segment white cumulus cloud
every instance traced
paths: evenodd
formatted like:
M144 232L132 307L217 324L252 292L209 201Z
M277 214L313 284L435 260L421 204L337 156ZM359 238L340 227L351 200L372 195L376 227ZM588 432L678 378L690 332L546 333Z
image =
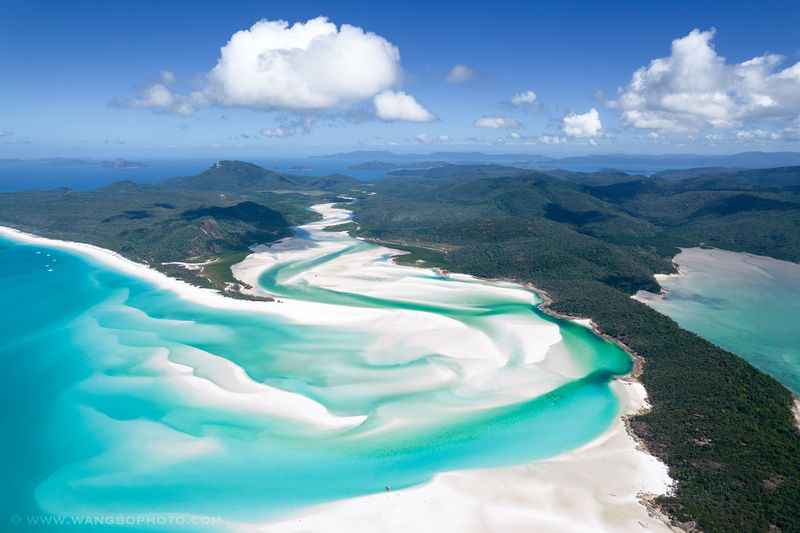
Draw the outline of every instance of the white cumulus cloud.
M712 42L716 30L702 31L695 29L686 36L673 40L670 56L652 60L649 65L635 71L629 84L620 90L618 98L609 104L620 110L624 121L633 127L670 131L694 131L705 128L726 128L761 119L790 119L800 114L800 62L782 69L783 57L775 54L765 54L740 63L728 63L725 58L717 54Z
M531 90L527 90L516 94L511 98L511 103L516 106L530 105L536 102L537 96L535 92Z
M413 96L401 91L384 91L374 97L373 101L376 115L382 120L389 121L428 122L435 120L435 116L420 104L416 100Z
M587 112L582 114L571 113L562 118L562 128L564 133L569 137L590 138L600 135L602 128L602 123L598 112L594 107Z
M450 70L447 76L447 81L453 83L462 83L468 81L474 77L475 73L473 69L465 65L461 64L457 64Z
M126 102L129 106L188 114L200 107L211 105L245 107L264 110L303 113L345 109L353 104L375 98L383 94L395 95L395 112L388 110L381 118L388 120L404 120L419 121L430 120L434 117L408 94L387 92L401 82L402 70L398 48L383 37L355 26L344 24L338 27L323 16L306 21L292 24L282 20L260 20L247 29L236 32L221 49L217 63L207 74L202 88L189 94L181 94L172 87L176 82L174 74L168 71L162 72L160 81L149 86L137 97ZM383 108L393 106L386 96L381 98Z
M151 109L157 111L170 112L182 115L188 115L194 112L198 106L205 105L206 99L204 95L199 92L195 92L188 95L176 94L164 82L158 82L148 86L141 92L139 96L128 101L127 105L131 107Z
M225 105L302 110L323 109L366 99L398 83L401 71L399 50L383 37L354 26L344 24L339 28L322 16L303 23L299 22L290 26L288 22L263 20L256 23L249 29L236 32L221 50L219 61L209 74L210 92L214 100Z
M509 117L499 116L483 116L473 123L474 127L497 129L518 129L522 127L521 123L515 119Z

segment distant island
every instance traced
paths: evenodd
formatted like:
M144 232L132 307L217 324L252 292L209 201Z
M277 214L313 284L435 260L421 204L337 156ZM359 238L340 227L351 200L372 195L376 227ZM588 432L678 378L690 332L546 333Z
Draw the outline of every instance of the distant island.
M0 159L0 164L7 163L21 163L26 162L30 163L54 166L74 167L87 166L99 166L114 169L134 169L143 168L148 166L144 163L119 158L108 160L85 159L75 158L51 157L53 158L25 159L14 158L12 159Z
M382 161L367 161L365 162L352 164L347 167L349 170L360 171L389 171L403 169L433 168L434 167L446 165L446 161L410 161L406 163Z
M101 161L100 165L108 168L121 169L133 169L142 168L146 166L144 163L126 160L124 159L113 159L115 160Z
M345 162L354 170L367 170L384 171L409 168L415 168L420 165L428 165L432 162L455 164L501 164L541 170L554 170L563 169L579 171L610 169L649 173L666 170L679 170L695 168L720 167L738 169L770 168L800 165L800 152L745 152L727 155L680 154L604 154L577 156L551 157L534 154L520 153L446 152L416 153L397 153L389 151L355 151L310 157L312 159L339 160Z

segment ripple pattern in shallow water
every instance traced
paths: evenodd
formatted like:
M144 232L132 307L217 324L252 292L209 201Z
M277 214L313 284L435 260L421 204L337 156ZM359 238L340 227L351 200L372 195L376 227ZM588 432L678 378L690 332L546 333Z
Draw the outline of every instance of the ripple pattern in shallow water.
M238 271L258 274L264 291L278 295L283 303L264 303L262 312L227 310L193 303L168 290L75 253L7 240L0 241L0 305L13 311L1 322L0 353L7 369L2 386L18 403L3 416L5 457L17 457L6 485L5 506L15 513L161 513L180 516L207 515L220 517L225 524L270 520L311 504L423 483L442 471L529 462L573 449L601 434L615 416L619 406L607 383L630 368L628 355L579 324L550 319L535 308L536 296L517 286L399 266L386 259L394 252L321 229L347 218L347 212L321 205L325 221L304 227L299 237L251 256Z

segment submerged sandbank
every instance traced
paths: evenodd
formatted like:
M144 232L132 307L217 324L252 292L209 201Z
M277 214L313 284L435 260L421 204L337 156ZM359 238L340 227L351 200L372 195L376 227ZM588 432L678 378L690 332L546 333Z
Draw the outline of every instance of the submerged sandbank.
M800 394L800 330L797 326L797 318L800 314L800 264L752 254L705 248L686 248L672 259L679 267L679 274L670 276L656 276L663 290L657 295L641 291L634 298L675 320L680 326L701 336L719 346L740 356L761 370L773 376L796 394Z

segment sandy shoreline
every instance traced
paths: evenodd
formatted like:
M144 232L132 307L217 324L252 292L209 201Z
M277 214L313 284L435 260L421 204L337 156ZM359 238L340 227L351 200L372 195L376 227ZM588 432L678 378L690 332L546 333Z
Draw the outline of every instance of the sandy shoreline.
M187 301L213 308L240 311L254 312L278 316L285 319L317 324L329 324L344 323L365 318L365 314L361 314L356 310L348 317L326 312L330 306L299 301L275 301L232 298L215 289L200 287L169 276L148 265L133 261L116 252L91 244L53 239L39 236L8 227L0 226L0 235L23 243L48 247L74 252L90 259L174 293Z
M133 261L114 251L91 244L53 239L24 232L10 227L0 226L0 235L26 244L37 245L75 252L117 270L152 283L161 288L172 291L189 300L198 303L215 307L232 309L263 310L262 302L249 301L226 298L216 290L192 285L187 282L168 276L148 265Z
M311 507L292 519L266 524L230 524L230 529L245 531L336 531L346 525L347 531L405 531L412 528L418 532L454 530L465 532L552 530L569 531L672 531L659 517L652 516L641 500L642 494L664 494L673 485L665 465L647 453L626 428L625 417L648 408L645 389L635 378L641 370L641 359L625 346L603 334L591 320L562 316L549 309L550 298L544 291L529 286L543 301L541 308L552 316L580 321L599 335L618 344L632 356L635 364L631 375L611 384L621 403L621 413L605 433L583 447L547 460L521 466L441 473L429 484L403 491L383 493ZM148 266L130 260L115 252L88 244L44 238L0 226L0 234L19 241L77 252L118 270L153 283L195 303L217 308L273 314L292 320L313 323L342 323L364 319L376 310L361 313L355 309L346 317L339 313L329 313L326 304L295 301L271 302L232 299L212 289L200 288L168 276ZM233 270L236 278L251 284L266 267L252 253ZM329 219L324 225L337 224Z
M796 424L798 428L799 431L800 429L800 398L795 397L794 401L793 408L792 410L795 417Z
M555 531L572 533L649 531L654 532L676 531L643 504L646 499L670 489L665 466L640 448L628 435L622 417L618 418L605 433L579 449L542 461L511 467L447 472L437 475L430 483L406 490L385 492L310 508L290 519L264 524L241 524L232 531L250 532L301 533L312 531L346 531L350 533L389 533L413 531L417 533L440 533L445 530L472 533ZM646 395L640 383L616 381L611 385L623 401L621 416L632 415L646 406Z
M629 374L617 379L626 382L634 382L638 383L638 379L643 371L645 362L643 357L642 357L619 340L606 334L591 318L572 316L554 311L551 307L553 301L547 292L530 284L525 285L542 299L542 303L539 307L542 311L551 316L558 319L567 320L580 324L592 330L594 334L618 346L630 356L633 362L633 368ZM630 436L638 442L639 440L633 432L629 431ZM642 405L643 410L649 409L649 405ZM639 442L640 445L644 446L644 442Z

